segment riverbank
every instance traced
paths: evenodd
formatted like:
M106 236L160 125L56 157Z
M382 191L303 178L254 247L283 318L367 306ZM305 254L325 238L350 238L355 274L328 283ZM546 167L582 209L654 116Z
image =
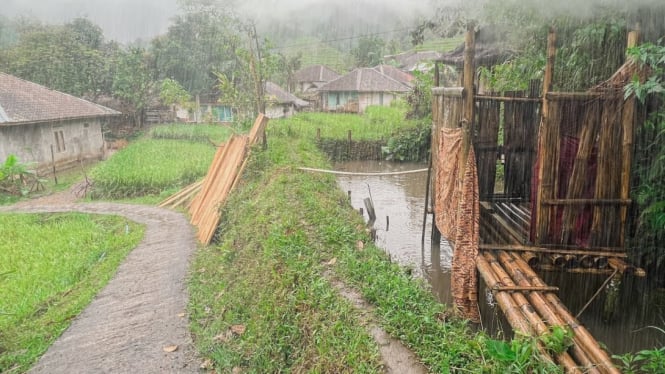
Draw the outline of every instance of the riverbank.
M270 122L267 150L255 150L238 188L223 208L222 221L216 236L217 245L202 249L195 258L190 285L190 313L195 341L208 366L222 372L247 370L255 372L383 372L383 366L378 345L372 338L361 317L369 311L359 312L339 294L334 283L339 282L358 292L372 308L373 319L386 331L412 349L431 372L469 371L474 372L500 370L512 364L497 356L497 343L481 333L474 333L466 322L455 318L450 310L437 302L423 281L415 278L406 270L391 262L386 254L372 243L361 219L351 207L345 194L338 189L333 176L303 173L297 167L331 168L313 140L292 132L288 120ZM559 370L539 360L537 355L529 355L523 367L538 368L551 372ZM534 342L518 342L524 350L533 353Z

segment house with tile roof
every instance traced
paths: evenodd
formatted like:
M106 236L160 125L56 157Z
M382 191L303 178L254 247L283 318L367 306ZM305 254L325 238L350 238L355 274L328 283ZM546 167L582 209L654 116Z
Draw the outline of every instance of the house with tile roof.
M266 104L266 116L273 119L278 118L289 117L297 112L297 111L310 105L307 101L303 100L288 92L278 85L269 81L265 85L265 91L264 89Z
M102 133L102 124L121 113L97 104L0 72L0 162L4 162L10 154L16 155L21 162L35 163L39 169L55 166L60 169L74 165L79 160L103 157L104 151L104 141Z
M329 68L323 65L312 65L299 70L293 75L296 83L296 92L305 93L312 92L316 92L318 88L327 83L340 77L340 74Z
M411 87L406 84L392 78L374 68L357 68L349 73L320 87L319 90L321 97L322 109L330 111L338 111L358 113L363 113L368 106L373 105L389 106L392 101L402 96L411 91Z
M413 81L415 80L415 76L410 73L401 70L391 65L382 64L373 68L383 74L388 76L411 87L413 86Z

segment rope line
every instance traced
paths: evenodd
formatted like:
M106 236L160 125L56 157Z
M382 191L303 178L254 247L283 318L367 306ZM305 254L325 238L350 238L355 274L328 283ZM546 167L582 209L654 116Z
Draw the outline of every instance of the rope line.
M341 175L364 176L385 176L398 175L411 174L423 172L427 172L429 168L411 170L405 171L394 172L376 173L369 173L349 172L330 170L301 167L297 169L304 171L324 173L330 174Z

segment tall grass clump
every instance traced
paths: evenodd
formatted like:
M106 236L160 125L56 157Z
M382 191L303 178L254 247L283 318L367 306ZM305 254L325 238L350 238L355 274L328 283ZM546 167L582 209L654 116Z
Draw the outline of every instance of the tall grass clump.
M140 139L119 152L105 162L100 164L92 170L91 174L94 184L92 195L96 198L128 198L149 195L158 195L164 190L182 187L195 181L205 175L213 158L216 148L210 144L190 142L166 139Z
M0 320L0 372L23 372L28 369L92 299L114 274L118 265L129 251L136 246L143 236L143 227L118 216L102 216L74 213L61 214L0 214Z
M149 136L154 139L168 139L183 140L199 142L211 142L217 144L225 142L234 131L231 127L222 125L204 124L168 124L153 127L149 132Z

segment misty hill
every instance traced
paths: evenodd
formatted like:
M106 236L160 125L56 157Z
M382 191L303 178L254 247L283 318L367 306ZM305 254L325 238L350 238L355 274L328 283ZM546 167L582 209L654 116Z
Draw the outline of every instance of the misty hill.
M378 36L387 42L395 39L401 50L410 48L409 29L414 25L416 18L413 7L395 5L389 2L379 3L366 0L333 2L324 1L310 2L299 7L294 6L289 9L284 9L269 16L257 19L261 32L268 36L278 46L285 46L294 44L298 40L305 37L315 38L324 42L330 46L346 53L356 46L358 38L362 36Z

